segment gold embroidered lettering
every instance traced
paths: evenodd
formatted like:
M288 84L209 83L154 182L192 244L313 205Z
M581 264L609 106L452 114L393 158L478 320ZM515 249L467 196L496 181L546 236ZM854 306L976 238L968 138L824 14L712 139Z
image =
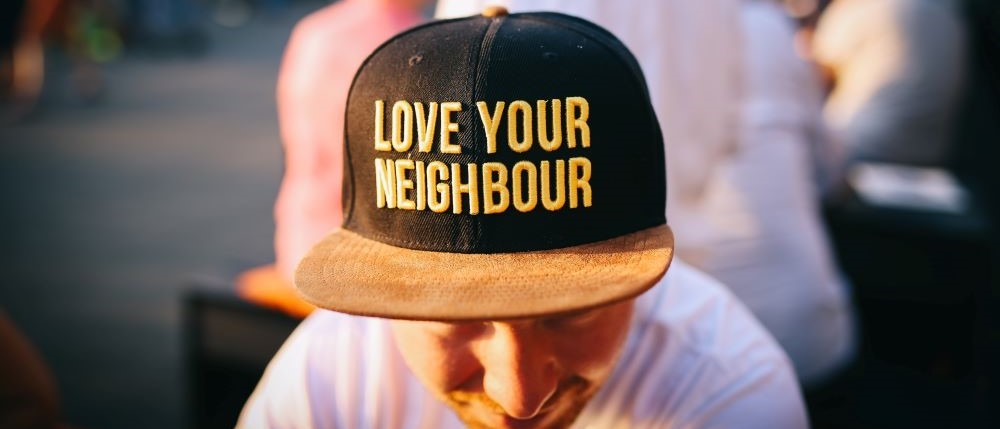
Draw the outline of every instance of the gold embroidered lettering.
M590 129L587 123L589 116L589 103L584 97L566 97L566 128L567 146L571 148L575 148L577 143L576 134L576 129L580 129L582 147L590 147ZM579 108L579 113L576 109Z
M538 120L537 124L539 145L546 151L554 151L560 147L562 142L562 109L561 100L557 99L552 99L552 139L548 139L548 128L546 106L546 100L537 100L537 109Z
M538 198L537 193L537 169L534 164L528 161L519 161L514 166L512 170L512 179L513 203L516 209L521 212L527 212L532 210L536 207ZM522 173L527 173L527 200L523 199Z
M414 184L412 180L407 177L407 170L414 170L414 161L410 159L399 159L395 161L396 195L396 208L406 210L415 210L415 202L407 197L407 191L414 189Z
M446 182L449 178L449 173L448 166L442 162L438 161L433 161L427 164L427 190L428 208L434 212L439 213L444 213L449 209L450 203L450 189L447 183L438 183L438 180Z
M469 214L475 215L479 213L479 197L477 164L473 163L467 164L468 180L465 184L461 183L461 165L457 163L451 163L452 187L451 186L452 195L452 213L457 214L462 214L462 200L461 195L463 192L468 194L469 200Z
M461 153L461 145L451 144L451 133L456 133L460 130L458 123L452 122L451 112L458 112L462 110L462 106L460 102L444 102L439 105L441 110L440 153L457 154Z
M418 146L418 151L426 153L431 151L433 143L438 111L438 103L434 102L429 102L426 119L424 112L424 104L418 101L415 105L417 120Z
M556 160L555 183L556 195L555 199L550 198L551 191L550 184L550 165L549 161L541 161L541 196L543 206L550 211L555 211L561 209L565 203L565 160Z
M396 101L393 107L392 114L392 146L395 151L400 152L408 151L412 145L413 137L413 110L410 104L406 101Z
M375 130L374 147L376 151L391 151L391 142L385 138L384 100L375 100Z
M436 213L498 214L506 212L512 205L518 212L528 212L539 209L539 204L549 211L593 206L592 163L587 157L574 157L568 159L548 160L537 163L525 160L515 163L512 168L501 162L470 163L464 164L456 163L446 164L440 161L415 161L411 159L375 159L376 207L405 210L430 210ZM467 209L462 194L467 194Z
M482 165L483 187L483 214L503 213L509 206L510 200L510 193L507 188L508 174L507 168L504 164L497 162L487 162ZM493 194L499 194L499 202L494 201ZM498 177L494 181L493 173L497 173Z
M520 213L538 209L540 203L548 211L593 206L592 162L586 157L540 161L519 160L512 167L500 162L469 163L465 164L436 161L416 161L408 156L402 160L375 158L376 204L378 208L409 210L430 210L437 213L497 214L505 212L512 204ZM537 135L539 145L545 152L553 152L562 148L565 139L566 148L590 148L589 103L585 97L567 97L562 99L537 99L534 105L524 100L498 101L491 107L484 101L477 101L476 105L486 138L486 152L492 154L498 151L498 133L506 108L508 148L517 154L530 151ZM443 154L461 154L461 145L452 141L453 135L461 130L454 113L464 110L461 102L420 102L396 101L387 115L385 100L375 100L375 150L382 152L411 152L416 141L418 151L424 153L432 152L435 136L439 138L439 152ZM468 199L463 201L463 192Z
M589 181L591 177L591 163L589 159L584 157L575 157L569 159L569 208L577 208L578 204L578 198L577 189L583 192L583 207L591 207L592 203L592 190ZM578 170L582 167L582 173Z
M514 152L521 153L528 151L531 147L533 142L532 127L532 112L530 104L522 100L518 100L511 102L508 111L508 145ZM517 135L518 113L521 112L521 120L522 138L518 140Z
M416 160L414 169L416 174L416 190L415 194L416 206L416 210L425 210L426 206L426 193L425 170L424 162Z
M395 208L396 204L395 190L396 186L395 181L395 170L392 159L384 160L376 157L375 161L377 196L377 207L380 208L386 207L391 208Z
M493 114L489 113L487 104L480 100L477 105L481 120L484 126L487 140L487 153L496 153L496 133L498 129L505 104L505 102L501 101L497 102Z

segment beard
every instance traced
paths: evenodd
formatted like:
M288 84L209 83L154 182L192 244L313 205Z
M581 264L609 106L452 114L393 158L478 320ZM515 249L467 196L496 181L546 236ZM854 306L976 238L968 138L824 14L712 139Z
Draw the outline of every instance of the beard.
M556 391L544 406L541 413L529 421L522 421L524 426L515 423L515 427L528 427L532 429L566 429L570 427L596 392L598 386L579 377L572 377L561 382ZM453 410L461 421L470 429L498 429L481 419L484 414L500 419L506 416L505 410L485 393L481 392L451 391L447 393L443 399L446 404Z

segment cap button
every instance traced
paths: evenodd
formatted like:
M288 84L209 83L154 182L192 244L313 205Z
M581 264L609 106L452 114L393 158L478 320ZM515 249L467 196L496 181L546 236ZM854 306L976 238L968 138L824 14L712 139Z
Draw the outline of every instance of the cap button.
M488 18L494 18L501 17L509 15L508 11L504 6L499 6L493 5L495 6L489 6L484 9L481 15Z

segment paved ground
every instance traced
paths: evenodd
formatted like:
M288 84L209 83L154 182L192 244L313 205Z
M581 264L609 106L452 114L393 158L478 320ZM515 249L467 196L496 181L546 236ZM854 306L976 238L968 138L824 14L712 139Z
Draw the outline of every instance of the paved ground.
M128 57L107 67L111 90L103 104L86 106L67 95L65 69L56 64L44 114L28 123L0 128L0 271L5 279L0 287L0 305L40 349L57 376L70 422L88 428L179 428L183 426L180 314L180 295L195 278L225 278L245 267L271 260L272 205L279 181L281 165L273 92L281 51L294 21L304 10L281 19L254 23L236 30L212 29L212 49L201 59Z

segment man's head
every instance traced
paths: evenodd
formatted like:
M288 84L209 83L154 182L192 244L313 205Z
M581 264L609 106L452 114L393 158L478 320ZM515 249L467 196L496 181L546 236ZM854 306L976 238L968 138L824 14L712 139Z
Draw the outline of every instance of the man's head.
M665 219L665 175L662 137L638 63L613 35L587 21L554 13L508 14L495 8L482 16L430 23L396 36L376 50L359 69L348 98L345 139L344 225L319 242L299 264L295 281L304 297L317 306L346 313L392 319L397 343L416 376L473 427L558 427L568 425L609 374L628 331L634 298L654 285L666 271L672 257L673 237Z

